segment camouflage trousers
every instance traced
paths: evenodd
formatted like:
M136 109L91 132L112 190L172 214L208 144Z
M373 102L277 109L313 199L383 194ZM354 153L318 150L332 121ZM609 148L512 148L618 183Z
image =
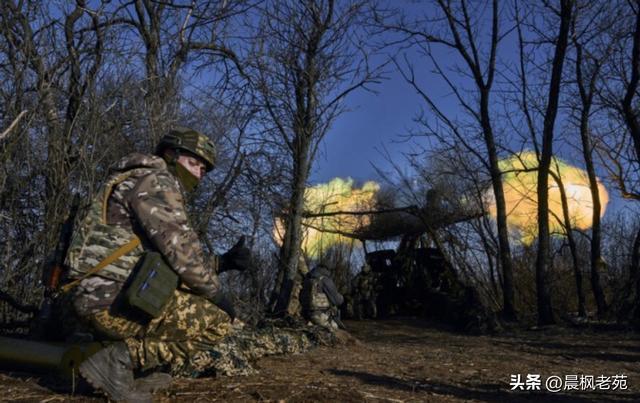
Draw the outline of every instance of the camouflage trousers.
M314 310L310 312L308 316L310 321L315 325L323 327L332 331L338 329L339 327L337 323L334 319L337 315L337 309L333 308L325 310Z
M134 364L141 370L163 367L174 375L188 375L203 372L211 365L210 347L228 334L231 330L230 318L226 313L205 298L181 291L176 290L161 315L146 323L105 310L94 313L87 318L94 329L108 338L114 340L123 340L128 347Z
M354 305L354 317L359 320L366 318L377 319L377 307L375 298L360 298Z
M256 372L253 363L259 358L270 355L283 354L295 354L304 352L316 345L331 345L335 343L335 338L332 333L323 328L302 326L286 327L281 327L267 321L256 327L248 327L235 331L211 348L210 353L212 360L211 367L206 371L195 375L208 375L212 373L230 376L251 374Z

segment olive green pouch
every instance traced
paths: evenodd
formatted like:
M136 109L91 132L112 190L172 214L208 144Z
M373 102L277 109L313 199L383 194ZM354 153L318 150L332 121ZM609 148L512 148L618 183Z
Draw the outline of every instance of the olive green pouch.
M178 276L165 262L160 253L154 252L146 252L138 262L133 272L131 281L124 294L125 300L129 305L142 311L154 318L158 317L178 286L179 280Z

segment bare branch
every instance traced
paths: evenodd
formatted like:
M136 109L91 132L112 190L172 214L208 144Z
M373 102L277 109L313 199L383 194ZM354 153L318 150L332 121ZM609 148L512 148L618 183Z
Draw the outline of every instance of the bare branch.
M7 137L16 126L22 118L26 115L27 111L28 110L22 110L18 115L6 129L1 133L0 134L0 141Z

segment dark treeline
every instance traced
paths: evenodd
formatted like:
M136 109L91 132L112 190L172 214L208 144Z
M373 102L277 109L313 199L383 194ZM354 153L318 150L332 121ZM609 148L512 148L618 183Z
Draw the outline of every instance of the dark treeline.
M443 1L420 3L318 0L158 1L11 1L0 4L0 322L6 327L27 321L43 297L41 273L52 257L74 194L91 197L113 162L132 151L149 152L168 127L190 125L210 135L218 144L219 165L194 194L192 219L210 253L221 253L245 233L256 256L257 270L228 278L246 311L296 311L304 206L304 192L322 140L346 109L344 101L353 91L370 90L394 68L424 100L412 140L425 150L406 157L414 176L389 179L397 204L425 205L427 189L446 189L440 201L456 208L470 204L485 208L487 190L495 197L496 220L487 215L428 233L443 248L461 276L476 286L507 321L536 317L541 324L554 323L559 315L596 313L599 317L640 320L640 227L633 216L634 203L601 221L596 176L605 181L610 191L630 200L639 200L637 169L640 162L640 123L637 116L640 73L640 8L634 3L559 0L539 3ZM528 247L517 242L508 229L501 160L525 150L535 151L538 201L536 242ZM593 226L588 230L573 229L568 207L562 218L550 214L547 196L549 186L562 186L552 156L568 158L585 169L593 198ZM456 112L444 106L444 97L429 90L435 79L449 88L446 103L457 102ZM283 246L272 241L273 219L284 216ZM552 219L562 222L565 236L549 234ZM344 273L336 273L347 288L350 267L335 263ZM327 259L348 260L349 253L327 252Z

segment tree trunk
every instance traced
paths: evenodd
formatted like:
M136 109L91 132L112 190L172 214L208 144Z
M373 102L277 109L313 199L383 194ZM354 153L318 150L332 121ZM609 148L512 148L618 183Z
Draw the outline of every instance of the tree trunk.
M623 314L628 318L629 318L636 329L640 329L640 228L636 234L634 241L631 259L629 282L634 292L631 293L632 297L627 299L631 306L627 305L628 308L624 310ZM629 310L631 313L629 316Z
M623 117L632 139L637 161L640 161L640 124L637 119L637 114L634 101L637 95L637 90L640 79L640 11L635 11L635 27L633 37L633 44L630 67L631 75L626 88L626 93L624 98L621 103ZM633 308L632 321L640 328L640 232L638 232L634 244L634 248L632 256L632 277L634 281L635 295L635 303Z
M603 317L607 310L607 305L605 297L600 281L599 267L602 261L601 252L601 224L600 220L601 210L601 203L599 195L598 185L591 153L591 147L588 129L588 111L583 111L583 115L581 119L581 135L583 146L583 151L592 199L593 206L592 217L592 233L590 245L590 278L597 308L597 313L599 318Z
M574 273L576 283L577 301L578 313L579 317L586 317L585 300L584 292L583 288L582 271L580 266L577 248L571 224L566 193L562 179L559 171L557 174L553 174L559 188L561 199L563 214L564 227L569 245L572 261L572 266Z
M557 114L562 72L568 41L568 36L573 5L573 0L561 0L560 27L552 65L552 70L547 108L545 114L543 129L542 150L539 166L537 182L538 208L538 248L536 262L536 279L538 318L539 325L553 324L555 321L552 308L548 275L551 266L550 254L548 182L549 172L553 150L554 127Z
M292 185L292 193L289 204L290 208L287 217L284 241L280 251L280 271L285 274L279 287L279 293L274 312L279 315L286 314L295 317L301 315L298 301L302 278L298 268L300 259L302 236L302 217L304 205L304 196L309 169L309 163L306 158L307 152L301 152L294 164L294 175ZM308 142L298 138L296 143L308 150Z
M582 145L583 157L585 162L589 183L590 191L592 199L592 234L590 244L590 279L597 307L598 317L602 319L607 309L607 305L600 281L599 272L599 267L602 261L601 254L601 225L600 221L601 209L601 204L592 153L592 147L589 126L589 118L595 90L596 80L599 74L600 66L599 62L595 61L591 67L588 86L585 86L582 65L584 58L581 44L576 40L576 77L582 105L580 113L580 133Z
M40 105L47 125L47 158L45 166L46 177L45 184L45 200L44 225L45 253L54 250L63 220L68 211L69 189L68 183L69 173L69 167L67 162L68 134L64 133L63 120L59 118L54 100L49 87L49 83L40 77L39 84Z
M504 196L502 177L502 173L499 167L498 155L492 128L490 123L489 108L489 93L488 89L482 89L480 93L481 99L481 122L488 153L491 179L493 190L495 195L499 251L498 254L503 276L502 280L503 288L503 309L502 314L504 319L510 321L517 321L517 316L514 303L514 292L512 258L508 233L506 204Z

